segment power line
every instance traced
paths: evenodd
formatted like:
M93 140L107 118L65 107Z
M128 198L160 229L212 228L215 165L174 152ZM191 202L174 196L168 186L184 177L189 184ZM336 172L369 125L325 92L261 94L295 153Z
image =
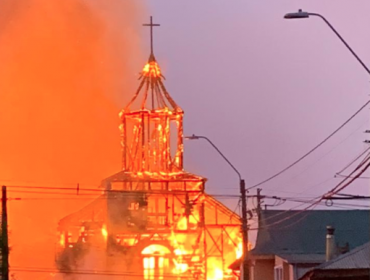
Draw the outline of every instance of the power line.
M185 194L189 191L181 190L159 190L161 189L155 190L117 190L95 189L79 189L79 193L77 195L76 189L72 188L49 187L29 186L10 186L12 185L6 187L13 189L7 192L20 193L27 193L50 194L57 194L77 196L89 196L96 197L96 191L100 194L111 193L117 194L125 196L134 196L138 194L144 194L148 195L155 194L164 194L168 193ZM206 194L214 197L229 198L240 198L240 195L226 194ZM41 191L29 191L29 189L36 189ZM54 192L53 190L66 191L64 192ZM15 189L27 189L25 190L13 190ZM92 193L81 193L85 191ZM71 193L70 191L74 191L76 193Z
M335 150L342 144L346 141L352 136L359 130L364 126L364 124L368 122L368 120L365 120L367 121L363 123L352 132L346 137L331 149L327 152L325 153L313 162L308 165L305 169L296 175L295 175L292 177L287 181L283 184L286 184L290 182L296 178L300 176L309 170L315 167L317 167L317 163L321 161L325 158Z
M293 198L275 197L263 197L263 198L280 200L286 202L294 202L306 204L312 203L312 199L309 200L297 197L298 198ZM341 200L359 200L370 199L370 197L362 196L353 196L355 197L333 198L335 201L336 199ZM353 206L366 207L370 207L370 205L360 205L344 203L336 203L337 205L344 206ZM322 201L321 203L324 204L329 207L334 206L334 204L329 206L329 205ZM279 204L277 205L268 205L271 207L275 207L279 206ZM328 200L330 199L328 198L327 198Z
M81 270L58 270L54 268L36 268L38 267L22 268L13 267L12 266L11 271L16 272L28 272L41 273L39 272L45 273L66 274L70 275L72 274L76 275L107 276L137 276L144 277L145 275L141 273L133 272L125 272L103 271ZM160 276L162 276L166 278L174 278L189 279L189 276L185 276L168 274L164 274Z
M336 194L342 190L346 188L363 174L370 166L370 161L368 161L366 165L365 164L366 162L361 163L351 174L335 187L325 195L323 196L326 197L330 197ZM359 173L353 177L351 177L359 168L363 166L364 164L365 166ZM351 178L351 180L344 185L342 187L341 184L345 182L348 178Z
M159 190L153 191L154 190L139 191L131 190L133 191L117 190L96 190L100 194L88 193L82 193L83 189L78 193L69 193L70 189L66 189L65 192L57 191L52 190L64 190L61 188L48 187L16 186L8 186L11 188L18 188L7 191L10 193L17 194L36 194L45 195L45 197L35 197L17 198L17 200L42 200L40 199L49 200L59 200L78 199L84 200L91 199L116 199L122 197L135 197L140 194L148 196L153 195L172 194L183 194L182 191L175 190L174 192L168 191L164 191ZM220 199L239 199L241 195L225 194L214 194L204 193L204 194ZM118 194L120 197L110 197L105 195L105 192L110 193ZM66 195L71 197L46 197L49 195ZM29 189L37 189L36 191L28 190ZM247 197L253 197L253 195L247 195Z
M338 175L339 175L353 164L358 160L367 152L370 150L370 147L368 147L349 163L339 171L335 174ZM365 158L369 156L369 154L365 157Z
M337 174L334 176L344 178L355 178L348 175ZM356 179L370 179L370 177L359 177Z
M370 100L369 100L348 119L335 130L328 136L313 148L310 150L305 154L289 165L280 171L276 173L268 178L248 188L247 189L247 190L255 188L267 182L268 182L277 177L294 166L300 162L316 150L326 142L340 130L347 124L365 108L370 102Z

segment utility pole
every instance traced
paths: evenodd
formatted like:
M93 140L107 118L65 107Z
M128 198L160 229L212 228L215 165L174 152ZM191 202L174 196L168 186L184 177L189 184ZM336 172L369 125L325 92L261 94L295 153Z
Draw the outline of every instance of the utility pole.
M243 253L242 266L241 264L242 270L241 268L242 275L241 280L249 280L249 272L248 257L249 253L248 248L249 241L248 234L248 228L247 211L247 207L246 192L245 183L244 179L240 179L240 190L241 194L242 212L242 225L243 247Z
M262 200L263 196L262 198L261 193L262 189L258 188L257 191L257 210L256 208L257 212L258 219L260 222L260 218L262 207L261 208L262 203Z
M9 254L8 239L8 235L7 208L7 193L6 186L2 186L2 210L1 231L1 251L2 257L1 272L2 280L9 280Z
M184 137L185 139L194 140L203 139L207 141L219 154L229 165L235 172L238 176L239 180L241 198L242 206L242 228L241 228L243 239L243 255L241 261L242 261L240 267L241 275L240 280L249 280L249 273L248 254L249 256L248 247L249 242L248 235L248 230L247 209L246 190L245 186L245 182L240 173L230 161L226 157L220 150L211 140L204 136L194 135Z

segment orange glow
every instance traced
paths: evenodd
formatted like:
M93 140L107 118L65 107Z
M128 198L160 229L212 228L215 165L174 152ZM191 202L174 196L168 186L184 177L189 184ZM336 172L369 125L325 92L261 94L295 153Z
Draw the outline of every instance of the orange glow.
M170 250L166 247L162 245L154 244L153 244L143 249L141 253L144 255L149 255L156 254L161 255L170 254Z
M173 259L173 264L174 262L175 268L171 271L175 274L179 274L184 273L188 270L188 264L186 263L177 263L179 262L175 259Z
M215 268L214 273L215 274L213 279L212 277L211 279L218 280L222 280L224 275L223 270L219 268Z
M177 224L177 228L181 230L187 230L187 219L186 217L182 217Z
M60 236L60 238L59 243L61 247L65 247L65 235L63 232Z
M232 241L231 238L228 242L228 244L233 245L235 248L235 257L238 259L243 256L243 241L241 233L236 233L238 232L234 231L230 233L230 234L232 238Z
M102 220L101 233L107 241L108 233L106 224L109 225L109 237L115 236L116 245L112 237L107 247L107 253L113 255L123 251L128 262L124 264L120 255L120 264L126 265L128 270L138 273L132 261L139 249L141 259L140 268L145 280L164 279L166 274L176 278L198 279L211 280L237 280L227 268L241 253L241 237L237 232L240 228L240 217L214 198L204 193L205 178L186 172L183 166L183 111L175 102L165 88L160 69L152 54L149 61L143 69L139 79L139 85L128 105L119 114L121 122L119 126L122 149L122 170L103 180L102 187L108 190L105 197L120 199L104 201L104 207L108 205L106 212L95 215L95 205L85 207L85 211L78 211L76 215L69 216L70 221L83 220L89 217L96 223L95 216ZM88 238L87 244L93 238ZM121 203L121 197L125 202Z
M186 216L182 217L181 217L177 223L177 229L182 230L187 230L188 228L188 221ZM189 225L190 229L196 228L196 226L199 220L199 217L195 217L197 216L194 212L193 214L189 216Z
M207 261L207 268L208 266L207 274L207 280L222 280L224 276L224 272L222 266L222 260L219 258L213 257L209 257Z
M239 241L235 250L236 250L236 258L238 259L242 257L243 253L243 245L242 241Z
M102 234L105 240L107 240L108 236L108 233L106 225L103 225L101 231Z
M165 246L156 244L152 244L142 250L143 259L144 275L144 279L153 279L157 278L159 279L163 279L164 272L169 266L169 261L168 257L171 253L169 249Z
M120 148L117 138L116 116L120 105L128 96L121 93L133 91L135 84L127 82L122 83L123 78L135 71L131 66L136 59L141 60L139 36L141 29L142 8L140 1L116 1L112 0L96 1L72 0L53 1L47 0L1 0L0 5L0 62L0 125L2 134L7 136L0 139L0 177L3 184L23 186L42 186L66 188L75 188L78 182L81 188L94 187L112 170L118 169L121 163ZM65 194L42 195L43 199L37 199L41 194L21 193L22 200L15 203L9 203L9 223L12 231L10 236L13 246L10 256L10 264L22 267L36 267L41 264L50 268L55 266L55 241L61 243L55 232L58 219L79 208L91 199L58 199L57 197L65 198ZM17 279L27 279L40 278L35 273L17 272ZM27 222L21 221L27 212ZM92 140L100 138L102 134L106 135L98 141ZM59 193L65 193L62 189Z
M148 62L144 67L142 72L144 76L151 77L160 77L161 75L161 71L159 66L156 61L150 61L152 62Z

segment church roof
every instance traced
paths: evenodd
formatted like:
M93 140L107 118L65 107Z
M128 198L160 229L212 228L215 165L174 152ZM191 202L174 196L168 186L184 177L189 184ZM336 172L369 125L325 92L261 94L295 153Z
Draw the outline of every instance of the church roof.
M107 202L106 204L107 195L103 194L96 198L85 206L79 210L66 216L59 221L59 228L63 229L64 228L75 227L80 227L82 222L91 222L93 221L100 222L105 220L107 215Z
M164 84L164 77L160 68L160 67L153 54L151 54L148 61L143 68L140 74L139 79L139 85L134 95L130 101L127 105L122 111L126 113L135 110L149 110L154 111L168 110L182 113L182 110L170 95L166 88Z
M206 181L206 178L189 173L184 171L174 172L142 172L134 173L127 171L123 170L107 178L102 181L102 187L108 183L123 182L159 182L170 181L174 182L179 181L187 182L194 181Z
M149 110L153 111L166 109L172 111L182 113L182 110L171 97L166 88L163 81L165 78L162 73L162 71L154 55L153 46L153 27L161 25L157 24L154 24L151 16L150 19L150 23L143 26L150 26L150 46L151 46L149 59L148 60L140 74L139 78L140 82L139 86L136 92L131 100L128 104L122 111L126 114L133 110Z

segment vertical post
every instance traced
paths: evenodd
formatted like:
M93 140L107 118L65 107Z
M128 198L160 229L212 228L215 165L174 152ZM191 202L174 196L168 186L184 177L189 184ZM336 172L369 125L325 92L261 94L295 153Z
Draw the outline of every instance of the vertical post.
M122 158L122 170L127 170L127 148L128 150L127 142L127 138L126 129L127 131L126 124L126 117L127 116L123 115L122 124L122 129L121 133L122 137L122 151L123 149Z
M204 261L203 259L204 267L204 279L207 279L208 269L208 262L207 243L206 231L205 216L205 206L204 202L202 202L201 207L201 221L203 229L203 239Z
M9 256L8 239L7 218L7 197L6 186L2 186L2 211L1 238L1 240L2 265L1 270L2 280L9 280L9 260L8 262Z
M154 27L153 23L152 16L150 16L150 30L151 28L150 32L151 48L151 56L153 53L153 25Z
M262 189L258 188L257 191L257 213L258 221L260 221L261 211L262 210L261 206L262 202L262 198L261 193Z
M248 236L248 231L247 210L247 205L246 196L245 181L242 179L240 179L240 190L241 194L242 210L242 225L243 247L243 256L241 268L241 280L249 280L249 274L248 255L248 245L249 241Z

